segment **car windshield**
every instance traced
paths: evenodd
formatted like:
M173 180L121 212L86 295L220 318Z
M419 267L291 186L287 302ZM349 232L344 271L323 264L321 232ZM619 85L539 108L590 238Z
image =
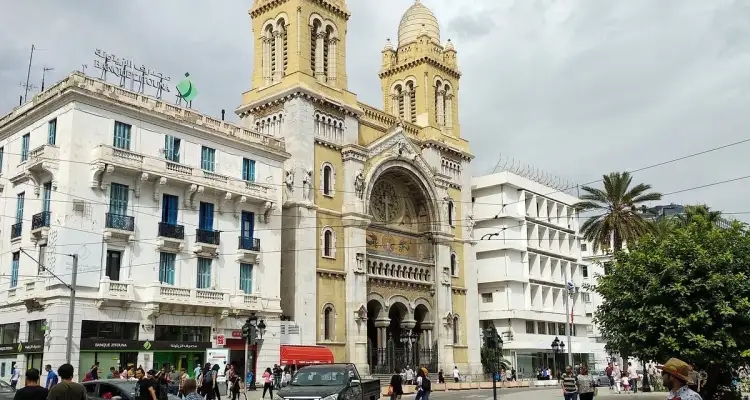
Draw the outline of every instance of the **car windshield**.
M345 384L348 374L344 370L313 369L309 370L301 369L293 376L292 385L299 386L340 386Z
M0 393L14 393L16 390L7 383L3 381L0 381Z
M123 381L106 381L106 383L111 384L119 389L124 392L129 393L134 396L135 394L135 383L137 382L131 381L121 380Z

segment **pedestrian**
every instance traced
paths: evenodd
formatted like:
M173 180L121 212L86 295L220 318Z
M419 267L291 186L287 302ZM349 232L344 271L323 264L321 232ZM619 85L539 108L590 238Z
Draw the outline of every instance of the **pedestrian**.
M622 383L623 391L627 394L631 393L630 392L631 387L630 386L630 380L627 375L626 373L620 378Z
M611 362L609 362L607 368L605 369L605 373L609 381L609 389L612 390L614 389L614 381L612 373L613 373L613 366Z
M60 382L51 388L48 393L47 400L87 400L86 389L80 384L73 382L74 368L71 364L66 364L59 366L57 373L60 379ZM149 399L153 400L157 399Z
M676 358L672 358L666 362L662 368L662 379L664 386L670 390L667 399L684 400L702 400L700 395L687 386L692 383L689 375L690 371L690 366L683 361Z
M197 363L193 371L193 377L196 381L196 382L200 387L200 383L199 378L201 374L201 365Z
M621 393L622 377L622 373L617 363L614 363L613 366L612 375L615 387L616 392L619 394Z
M10 384L14 389L17 387L18 380L20 379L20 369L18 368L16 363L14 362L12 366L12 370Z
M40 373L37 369L31 368L25 372L25 386L15 392L14 400L46 400L48 395L48 389L39 385Z
M578 386L577 377L573 373L573 368L571 365L567 365L565 374L563 374L561 386L565 400L577 400L578 396Z
M231 400L238 400L239 398L240 389L241 385L241 380L237 374L232 374L230 378L228 378L230 383L230 387L229 385L231 396Z
M427 373L425 368L419 368L417 374L416 385L417 393L414 400L429 400L429 396L431 392L431 382L428 378Z
M186 379L183 385L183 390L185 394L184 400L203 400L203 397L197 393L197 383L195 379Z
M445 382L445 380L443 370L441 367L438 372L438 383L440 384L444 384Z
M218 364L215 364L212 369L213 381L213 386L214 398L217 400L221 400L221 396L219 387L217 379L218 379L219 372L220 368Z
M406 384L409 385L413 385L416 383L414 382L415 376L414 378L415 373L413 369L408 365L407 365L405 370Z
M403 393L403 380L400 374L399 368L395 368L394 373L391 378L390 383L390 400L401 400Z
M596 390L596 382L594 377L588 373L588 368L586 364L580 364L580 373L577 377L578 391L580 400L593 400Z
M263 389L262 398L265 398L266 393L269 392L271 400L272 398L273 400L273 377L271 368L266 368L266 369L262 376L264 383Z
M90 371L92 379L93 380L98 380L99 378L99 362L97 362L93 365L92 366Z
M282 369L276 364L274 364L273 373L274 382L274 386L277 390L281 388L281 384L283 373Z
M632 364L632 362L628 362L628 367L627 372L629 380L630 387L632 388L633 392L633 393L637 393L637 381L639 380L639 376L637 372L637 369Z
M47 372L47 376L46 380L45 387L48 390L58 383L58 376L52 369L51 365L47 364L45 367L45 371Z
M452 376L454 380L455 383L458 383L460 379L460 374L458 369L457 366L454 366L454 368L452 372Z

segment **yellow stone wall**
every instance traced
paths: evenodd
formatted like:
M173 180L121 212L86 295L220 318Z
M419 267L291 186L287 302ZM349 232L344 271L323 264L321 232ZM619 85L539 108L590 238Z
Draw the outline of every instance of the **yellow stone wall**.
M318 269L344 271L344 247L343 230L341 217L334 212L318 209L317 218L318 241L317 245L318 261ZM335 244L336 250L333 258L323 256L323 250L321 244L322 229L328 226L332 227L335 234L336 243Z
M474 323L478 323L478 321L468 321L466 315L466 295L453 292L452 298L454 313L459 314L460 326L460 335L461 341L460 345L454 346L454 358L457 363L463 363L468 362L468 349L467 347L469 338L467 336L467 324Z
M318 306L317 323L317 340L319 345L323 345L329 348L333 352L335 362L341 362L346 361L346 337L347 333L346 320L346 283L343 277L335 274L319 273L317 280L317 302ZM324 307L329 304L333 305L335 312L335 316L334 337L329 341L323 340L323 333L322 329L324 314Z
M344 176L342 156L339 150L328 147L318 144L314 147L314 160L313 172L315 192L314 197L315 204L322 208L330 210L341 210L343 205L344 191ZM333 196L327 196L322 193L322 167L325 162L332 164L334 171L334 191Z

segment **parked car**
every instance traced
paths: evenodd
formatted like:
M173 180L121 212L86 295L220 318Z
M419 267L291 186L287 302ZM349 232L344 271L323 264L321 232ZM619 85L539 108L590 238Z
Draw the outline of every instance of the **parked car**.
M607 373L603 371L595 371L590 373L595 377L595 382L598 387L609 387L610 383L609 377L605 374Z
M11 386L7 383L3 381L0 381L0 400L13 400L15 396L16 390L16 389Z
M94 380L81 383L86 389L88 399L97 400L137 400L137 396L135 393L135 387L136 381L120 379L106 379L102 380ZM178 396L171 394L168 395L169 400L180 400Z
M349 400L375 400L380 399L380 379L362 380L354 364L322 364L302 367L297 371L289 385L274 393L274 400L297 399Z

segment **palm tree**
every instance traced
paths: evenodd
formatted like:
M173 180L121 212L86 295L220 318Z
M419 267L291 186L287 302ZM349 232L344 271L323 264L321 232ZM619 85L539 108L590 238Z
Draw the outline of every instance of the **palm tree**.
M715 226L720 223L722 213L719 211L711 211L707 205L703 204L704 205L689 205L684 207L684 213L677 215L676 222L677 225L683 227L694 221L697 216L701 216L703 220Z
M657 192L649 192L652 186L642 183L631 187L632 177L629 172L614 172L603 176L604 190L587 186L580 188L586 193L580 197L581 201L575 204L574 208L580 211L592 211L597 213L585 221L581 227L585 239L593 243L594 252L600 247L609 248L611 245L616 252L622 250L623 244L634 242L646 234L654 232L654 225L638 213L637 207L647 202L660 200L663 196Z

